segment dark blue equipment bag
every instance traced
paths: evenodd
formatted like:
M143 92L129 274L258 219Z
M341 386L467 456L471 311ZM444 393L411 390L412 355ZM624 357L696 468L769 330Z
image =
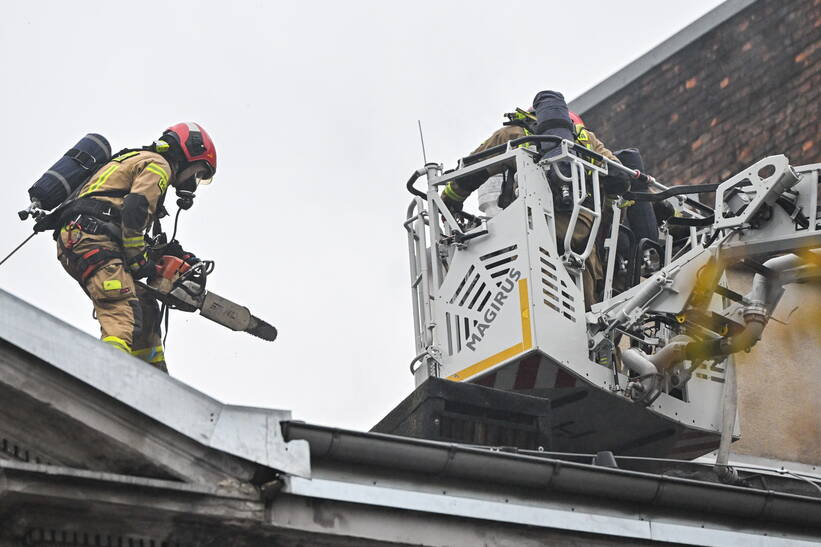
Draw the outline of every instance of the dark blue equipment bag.
M31 200L39 202L40 208L47 211L56 207L68 198L70 194L91 177L99 168L111 159L111 148L109 142L101 135L92 133L85 136L72 148L61 157L28 191Z

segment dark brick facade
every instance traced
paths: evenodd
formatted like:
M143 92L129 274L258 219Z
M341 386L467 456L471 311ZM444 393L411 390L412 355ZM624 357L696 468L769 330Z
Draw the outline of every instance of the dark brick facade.
M719 182L766 156L785 153L794 165L821 162L821 120L818 115L821 98L821 0L759 0L645 73L634 81L584 113L585 123L612 148L636 146L641 149L649 172L667 184Z
M670 184L720 182L767 155L785 153L795 165L821 162L821 120L819 114L821 79L821 0L758 0L584 113L585 122L612 148L638 146L644 155L649 173ZM821 308L821 293L808 285L791 286L780 309L798 309L787 326L770 321L762 342L750 353L737 355L741 441L733 444L733 453L821 466L821 404L817 395L821 379L816 363L821 346L818 312ZM752 275L734 271L743 293Z

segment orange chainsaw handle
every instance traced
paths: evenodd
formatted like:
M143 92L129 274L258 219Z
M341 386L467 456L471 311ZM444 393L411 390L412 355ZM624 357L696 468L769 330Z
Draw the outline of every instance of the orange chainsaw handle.
M173 281L178 277L189 270L190 266L180 258L168 255L163 255L156 265L156 277Z

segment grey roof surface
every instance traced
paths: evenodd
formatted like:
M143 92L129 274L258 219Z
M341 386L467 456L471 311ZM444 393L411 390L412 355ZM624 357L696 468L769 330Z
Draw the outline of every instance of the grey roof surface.
M290 411L246 407L224 404L180 381L118 350L0 289L0 338L176 431L204 445L259 464L297 475L308 476L310 472L308 447L306 442L290 443L285 451L279 423L292 417Z
M702 480L694 474L674 476L663 470L614 469L533 454L510 453L469 446L338 429L290 421L290 412L226 405L110 347L0 289L0 433L22 424L15 433L21 442L34 450L49 442L59 459L53 463L22 463L0 452L0 530L7 518L52 523L55 503L68 524L79 520L96 525L97 514L112 519L112 530L128 529L133 521L158 522L152 534L191 529L180 514L202 519L224 531L242 521L247 534L312 534L312 539L339 536L328 544L340 544L341 536L361 540L430 545L474 544L484 537L499 537L499 545L545 544L553 534L589 534L641 541L696 542L707 545L752 545L813 544L821 535L821 499L805 481L797 481L808 493L797 494L766 487L730 486ZM159 477L153 469L122 467L122 461L144 462L131 452L125 460L105 451L128 449L149 459L162 457ZM84 467L75 465L70 443L82 444L82 453L97 460ZM262 473L224 461L227 456L281 472ZM519 542L523 534L535 537L532 543ZM67 440L58 432L73 428ZM329 519L323 508L332 508L334 517ZM88 432L99 431L99 443ZM123 502L130 508L122 515Z
M635 80L646 72L659 64L755 2L757 0L727 0L654 48L570 102L569 106L574 111L581 114L615 93Z

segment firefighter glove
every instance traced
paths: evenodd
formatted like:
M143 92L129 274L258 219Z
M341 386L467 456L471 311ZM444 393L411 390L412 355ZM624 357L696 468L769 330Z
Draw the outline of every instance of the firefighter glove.
M184 250L179 242L175 239L166 245L162 251L162 254L176 257L181 259L189 265L193 265L201 261L200 259L192 253Z
M132 276L136 280L147 278L156 273L156 263L150 259L147 253L143 253L142 255L137 255L131 258L128 266Z
M458 212L462 211L464 201L466 198L461 196L461 195L453 189L453 182L451 180L445 188L441 196L442 200L451 212Z

